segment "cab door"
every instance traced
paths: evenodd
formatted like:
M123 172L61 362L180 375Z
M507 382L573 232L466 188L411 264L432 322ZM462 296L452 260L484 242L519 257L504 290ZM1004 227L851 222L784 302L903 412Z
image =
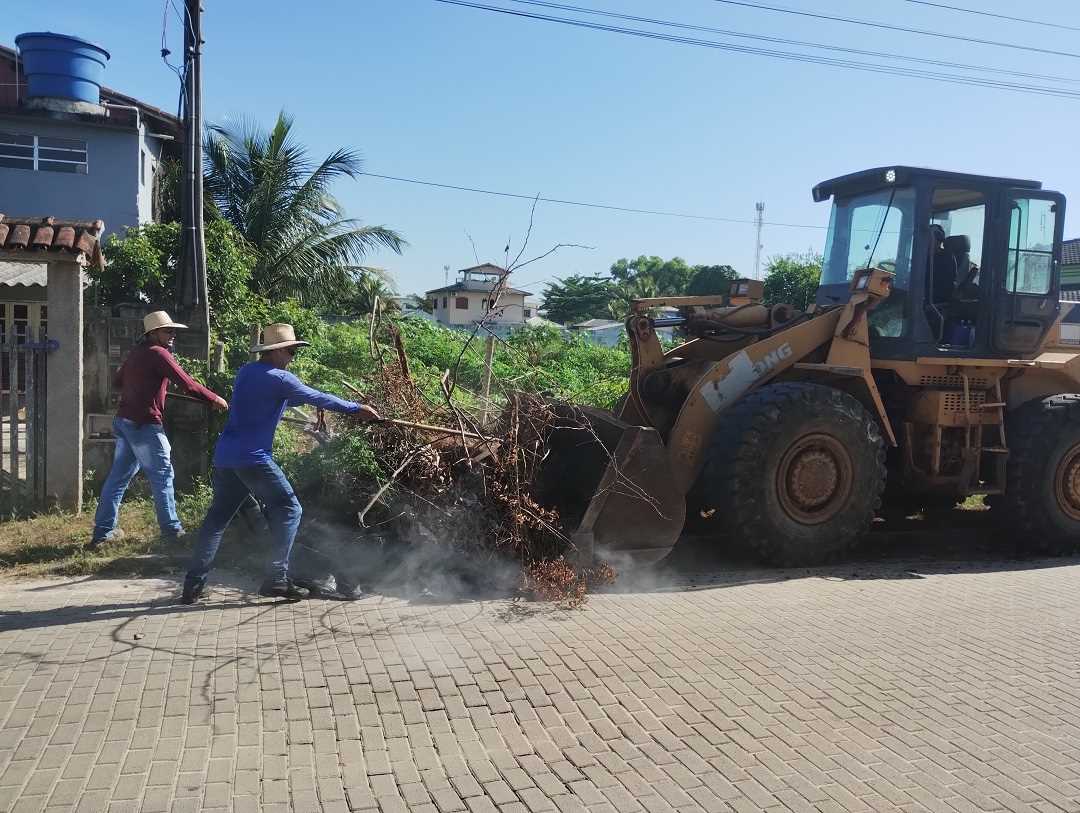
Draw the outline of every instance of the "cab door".
M994 293L993 350L1005 356L1025 356L1035 354L1046 334L1057 320L1060 308L1059 296L1061 252L1065 207L1065 199L1061 194L1031 190L1008 190L1004 197L1001 215L997 220L999 235L995 242L1000 260L994 263Z

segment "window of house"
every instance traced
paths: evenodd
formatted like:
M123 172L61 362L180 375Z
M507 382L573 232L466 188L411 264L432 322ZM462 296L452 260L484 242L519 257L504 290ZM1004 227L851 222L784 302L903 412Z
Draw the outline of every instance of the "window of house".
M438 309L438 298L433 298L431 301L432 309L434 310Z
M532 310L529 308L525 308L524 311L524 318L529 319L527 318L531 318L532 314Z
M455 309L468 309L468 297L455 297Z
M140 153L141 160L140 165L140 182L144 187L146 184L146 154L145 150L141 150Z
M447 297L443 297L442 300L442 306L444 309L447 308Z
M87 143L82 140L55 138L0 131L0 167L41 171L63 172L77 174L87 174Z

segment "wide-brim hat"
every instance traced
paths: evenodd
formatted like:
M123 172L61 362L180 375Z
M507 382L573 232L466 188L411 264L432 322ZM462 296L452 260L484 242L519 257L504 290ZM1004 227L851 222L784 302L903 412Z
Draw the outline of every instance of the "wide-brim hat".
M296 339L293 325L282 323L275 323L266 326L262 332L262 343L254 345L251 349L251 353L259 353L287 347L310 346L309 342Z
M143 319L144 335L155 330L164 328L187 329L187 325L173 321L166 311L157 311L147 314Z

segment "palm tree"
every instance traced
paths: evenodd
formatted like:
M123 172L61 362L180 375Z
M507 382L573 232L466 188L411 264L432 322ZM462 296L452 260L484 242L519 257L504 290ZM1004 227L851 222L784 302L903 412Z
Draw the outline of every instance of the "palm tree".
M614 319L624 319L629 315L632 301L636 299L652 298L660 295L656 282L648 275L640 275L618 286L615 296L608 304L609 312Z
M352 270L355 275L351 294L346 302L346 308L353 313L364 315L372 313L376 308L376 303L380 312L395 308L390 298L395 295L392 280L386 270L374 268L356 268Z
M381 226L366 226L343 215L341 206L329 192L334 182L344 177L354 178L361 174L361 159L356 151L340 148L319 162L312 161L306 148L292 137L293 119L282 111L269 132L243 121L237 127L211 126L207 135L205 189L220 215L231 223L255 251L258 258L251 278L254 291L274 300L293 296L306 304L327 305L348 294L356 276L352 270L372 251L386 247L398 253L407 244L396 232Z

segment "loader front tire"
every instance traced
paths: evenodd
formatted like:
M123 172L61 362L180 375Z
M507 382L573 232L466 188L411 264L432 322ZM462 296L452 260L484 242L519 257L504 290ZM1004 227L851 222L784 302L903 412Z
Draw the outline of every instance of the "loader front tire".
M1032 551L1054 555L1063 555L1075 552L1080 544L1080 394L1060 394L1027 403L1015 410L1007 419L1006 432L1010 453L1006 468L1006 493L992 509L996 512L1001 507L1019 546Z
M720 427L711 444L700 481L702 497L717 510L714 515L726 534L755 551L768 564L787 567L817 565L850 548L869 528L880 503L886 477L884 444L878 423L854 397L835 388L804 382L771 384L753 392L721 416Z

